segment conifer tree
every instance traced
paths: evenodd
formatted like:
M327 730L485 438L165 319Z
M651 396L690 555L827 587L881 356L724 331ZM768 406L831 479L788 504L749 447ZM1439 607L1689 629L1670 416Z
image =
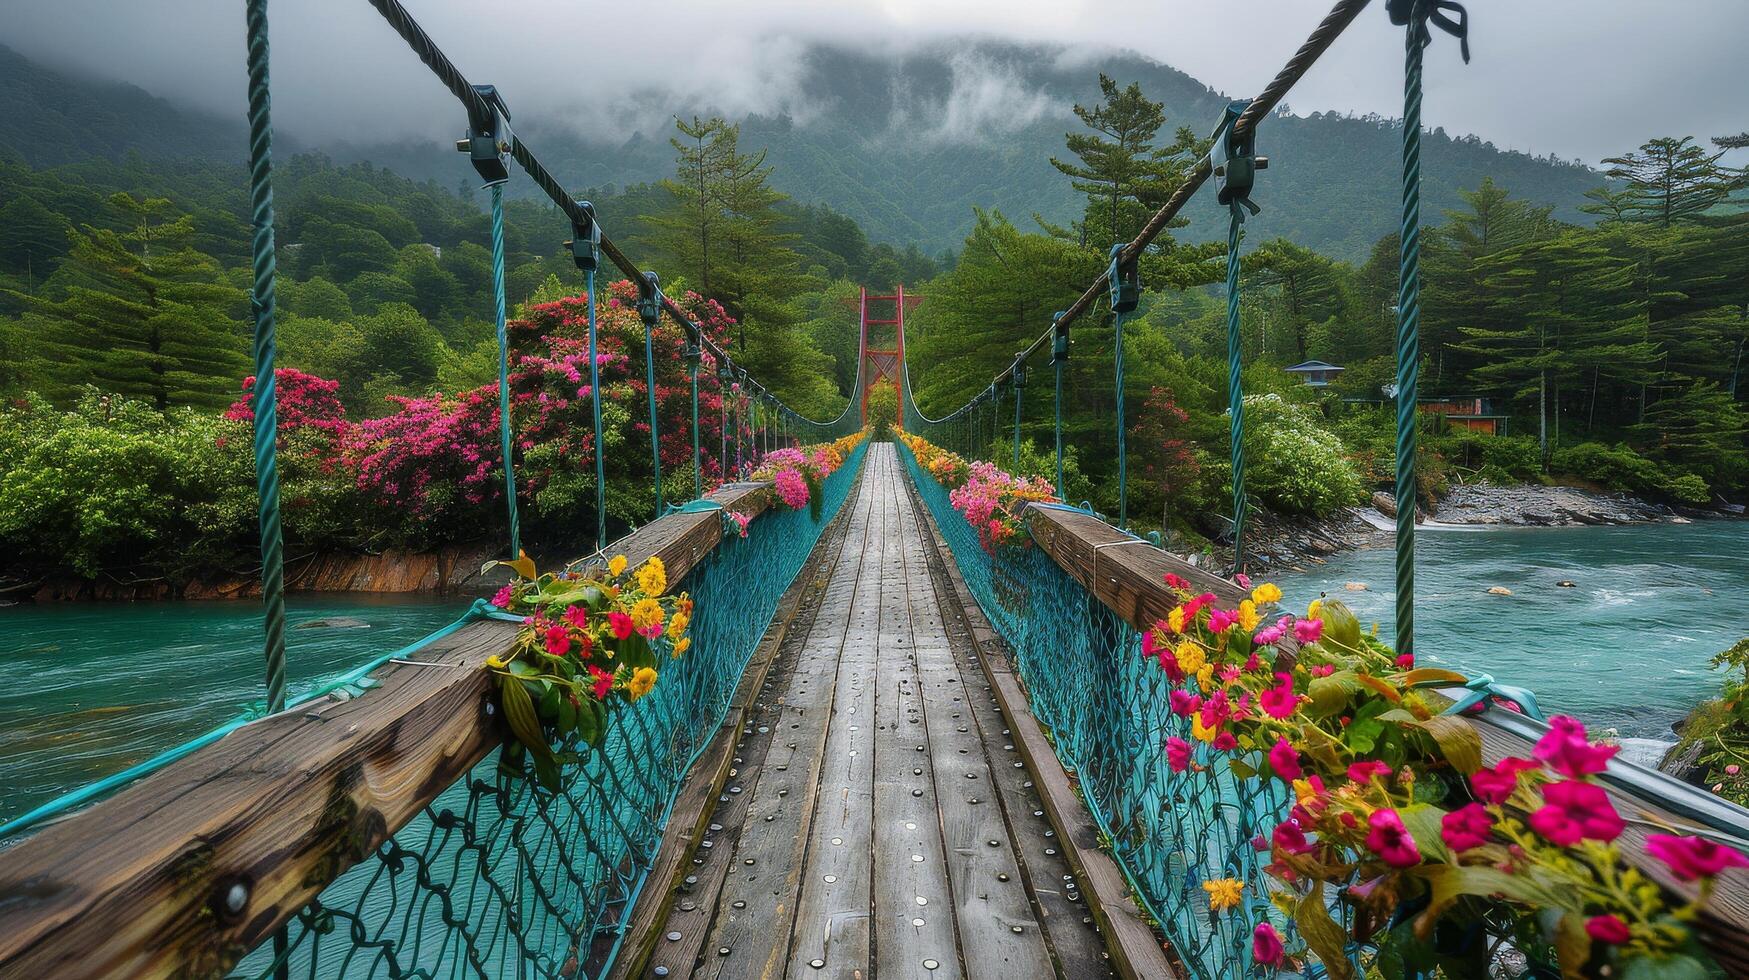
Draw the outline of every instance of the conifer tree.
M1697 218L1723 199L1730 190L1731 174L1719 162L1725 150L1709 154L1693 143L1692 137L1661 137L1643 143L1639 149L1604 161L1609 177L1626 182L1625 196L1618 201L1603 196L1585 210L1606 215L1606 206L1622 220L1651 222L1665 227Z
M1052 166L1071 179L1072 186L1088 198L1083 220L1070 229L1055 228L1040 221L1054 236L1072 238L1103 253L1112 244L1133 239L1149 217L1170 196L1194 159L1197 140L1187 129L1180 129L1171 145L1155 147L1155 139L1165 120L1163 104L1146 99L1138 82L1121 89L1110 76L1099 75L1102 100L1090 106L1074 105L1073 112L1093 133L1066 133L1065 147L1079 162L1051 158Z

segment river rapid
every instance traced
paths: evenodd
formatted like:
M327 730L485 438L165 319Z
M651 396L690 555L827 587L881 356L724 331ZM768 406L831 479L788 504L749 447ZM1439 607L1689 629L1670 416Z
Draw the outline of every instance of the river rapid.
M1671 727L1701 701L1718 693L1723 676L1707 667L1710 657L1749 634L1749 521L1721 520L1681 524L1648 524L1607 527L1424 529L1417 536L1415 642L1420 663L1490 673L1499 681L1532 689L1547 712L1574 714L1594 729L1613 729L1626 739L1673 739ZM1304 571L1274 574L1290 603L1301 604L1323 593L1347 602L1365 624L1378 623L1381 636L1390 637L1394 628L1394 552L1387 548L1348 552ZM1508 589L1512 595L1488 594L1492 587ZM1348 583L1363 583L1365 591L1350 591Z

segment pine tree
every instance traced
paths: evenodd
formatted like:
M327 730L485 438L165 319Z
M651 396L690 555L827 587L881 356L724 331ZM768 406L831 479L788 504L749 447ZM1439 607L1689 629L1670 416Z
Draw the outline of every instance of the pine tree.
M704 295L712 295L712 247L728 220L727 206L723 198L725 181L735 166L738 126L731 127L720 116L704 119L694 116L691 121L675 119L679 136L669 139L676 152L677 176L659 182L671 195L673 207L648 218L656 228L655 244L672 256Z
M1138 82L1123 88L1103 73L1098 78L1103 100L1091 106L1075 105L1072 112L1094 133L1066 133L1065 146L1080 162L1068 162L1052 157L1052 166L1071 179L1072 186L1088 198L1083 220L1071 229L1054 228L1040 220L1040 224L1057 237L1071 238L1103 253L1113 243L1132 240L1150 216L1167 199L1184 176L1195 153L1197 139L1187 130L1181 128L1171 146L1157 147L1153 143L1165 120L1163 104L1146 99Z
M1692 137L1673 138L1663 137L1645 142L1638 150L1604 160L1609 177L1626 182L1625 197L1618 202L1610 201L1608 206L1614 207L1619 203L1618 215L1621 220L1652 222L1664 226L1692 220L1722 201L1731 187L1731 173L1718 163L1725 150L1709 154L1693 143ZM1591 213L1604 213L1606 197L1599 197L1596 204L1585 206Z
M221 408L232 400L247 367L245 333L241 317L246 305L245 292L229 283L215 260L185 245L194 228L187 214L166 221L171 202L116 194L110 203L139 226L125 233L89 226L69 233L72 251L43 290L30 299L23 332L33 338L31 375L41 378L51 394L65 399L82 384L94 384L106 391L147 402L160 410L179 403Z

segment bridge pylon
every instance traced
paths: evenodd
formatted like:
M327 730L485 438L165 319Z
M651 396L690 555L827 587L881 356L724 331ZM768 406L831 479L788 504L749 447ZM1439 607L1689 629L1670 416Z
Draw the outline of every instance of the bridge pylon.
M859 357L864 361L860 375L864 379L860 397L862 422L866 425L869 392L873 385L883 380L890 382L897 388L901 385L905 346L904 319L907 307L915 305L923 297L915 295L907 296L903 284L898 284L891 295L870 295L866 287L860 289L860 326ZM883 304L876 308L884 313L884 304L891 304L891 317L870 318L870 304Z

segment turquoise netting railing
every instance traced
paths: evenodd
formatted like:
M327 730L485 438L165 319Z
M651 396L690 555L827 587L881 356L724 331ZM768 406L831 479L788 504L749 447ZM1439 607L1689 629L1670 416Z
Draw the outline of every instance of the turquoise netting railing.
M527 776L500 770L496 753L436 798L409 824L330 885L293 919L284 953L265 945L246 957L235 972L242 977L569 978L604 976L618 952L622 931L656 855L669 814L688 770L722 723L739 680L776 609L821 534L854 486L866 448L865 442L823 484L824 505L817 520L807 510L771 509L750 524L745 539L732 533L678 585L696 598L692 650L668 666L652 695L613 712L602 744L566 761L560 792L548 793Z
M1267 902L1266 859L1252 844L1284 818L1293 801L1278 782L1239 782L1224 763L1176 774L1167 763L1164 740L1173 735L1191 740L1190 722L1169 712L1166 675L1141 654L1141 636L1037 547L1008 547L993 556L982 547L975 531L950 504L948 491L919 468L908 447L897 446L974 599L1010 647L1033 713L1045 728L1064 767L1077 775L1085 804L1146 911L1153 917L1192 976L1211 979L1255 974L1250 942L1255 925L1268 920L1285 936L1293 937L1292 921ZM1244 903L1226 912L1212 912L1202 882L1226 877L1245 882Z

